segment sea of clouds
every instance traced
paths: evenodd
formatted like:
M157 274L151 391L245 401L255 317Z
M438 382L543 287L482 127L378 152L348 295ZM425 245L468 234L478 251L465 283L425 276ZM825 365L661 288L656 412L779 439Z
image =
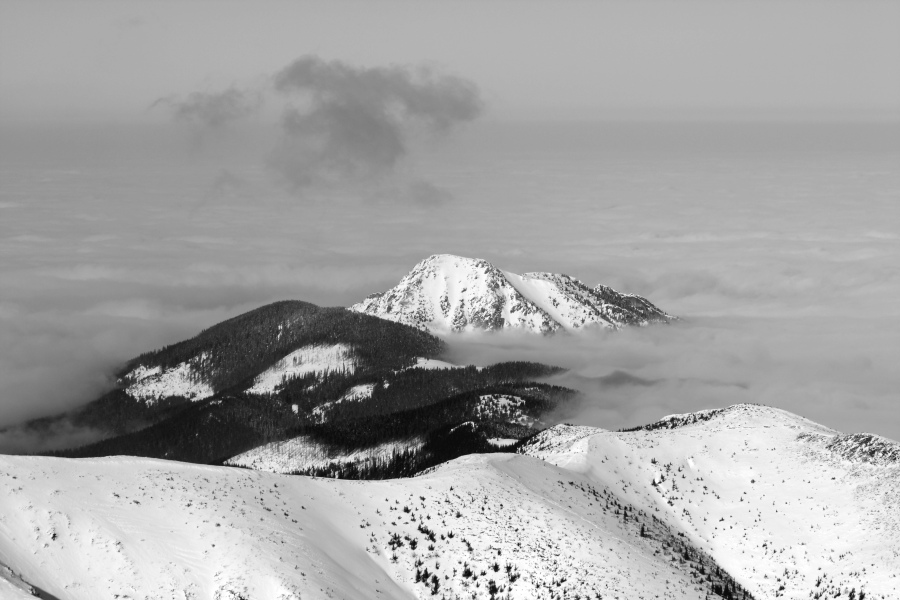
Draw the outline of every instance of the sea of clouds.
M487 259L505 270L561 272L645 296L683 321L675 325L577 337L475 336L451 339L450 359L480 363L517 358L556 363L573 370L557 382L584 391L583 402L559 419L613 428L648 422L667 414L755 401L784 408L844 431L869 431L900 439L897 362L900 357L900 202L900 149L896 125L831 123L523 124L486 121L470 124L454 138L410 143L389 169L342 186L331 181L291 182L271 159L283 129L212 128L198 147L194 133L164 125L124 130L20 128L4 137L0 182L0 427L82 405L110 387L116 367L141 352L184 339L221 320L271 301L290 298L344 306L395 284L415 263L433 253L448 252ZM22 440L0 439L0 448L23 450Z

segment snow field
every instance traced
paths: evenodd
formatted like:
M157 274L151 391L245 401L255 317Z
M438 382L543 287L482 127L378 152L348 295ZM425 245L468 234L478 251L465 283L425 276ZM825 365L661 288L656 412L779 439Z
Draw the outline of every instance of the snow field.
M360 482L281 476L247 470L122 457L75 460L29 457L0 457L0 560L23 580L58 597L75 600L107 597L134 598L432 598L433 574L440 591L449 597L490 598L491 582L511 598L534 599L601 593L604 598L703 598L703 594L668 559L654 554L654 542L635 536L636 528L605 509L585 478L529 457L509 455L467 456L414 479ZM415 579L426 567L430 575L426 583Z
M586 475L593 481L611 488L633 506L651 512L710 554L742 584L759 598L831 598L839 588L844 595L864 589L868 598L896 598L900 580L900 465L885 466L847 459L826 449L822 439L832 439L836 432L790 413L766 407L739 405L719 412L707 420L683 419L690 424L676 428L617 433L600 431L571 444L564 430L559 448L552 448L553 429L542 434L546 443L523 451Z
M349 452L343 451L337 452L317 442L311 436L299 436L288 440L274 442L257 447L227 460L225 465L243 467L266 472L287 474L302 472L335 464L351 464L390 459L394 454L417 450L424 445L424 438L417 437L407 440L383 443L372 447Z
M739 405L676 427L626 432L562 425L535 436L520 454L471 455L446 463L415 478L385 481L339 481L135 458L72 459L0 456L0 594L16 599L32 586L60 598L280 598L468 598L555 599L581 597L612 599L707 598L710 579L721 566L758 598L848 598L865 590L867 600L896 599L900 572L900 466L890 459L898 445L890 440L845 436L786 412L757 406Z
M349 346L344 344L332 345L310 345L302 347L292 352L277 362L271 367L256 377L253 385L246 391L257 394L267 394L272 393L287 380L313 373L323 373L331 371L341 371L353 373L356 367L353 349Z
M175 367L163 370L158 366L151 368L140 365L124 376L119 382L129 383L125 390L127 394L150 405L162 398L173 396L180 396L194 401L208 398L214 394L213 388L203 381L201 375L195 370L194 366L202 363L207 357L204 353L189 361L183 362Z

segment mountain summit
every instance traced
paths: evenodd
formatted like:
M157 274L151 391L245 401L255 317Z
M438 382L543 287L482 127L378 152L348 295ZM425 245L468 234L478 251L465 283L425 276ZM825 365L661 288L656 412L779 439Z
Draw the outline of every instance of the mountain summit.
M351 310L441 333L480 330L520 329L540 333L549 333L561 330L573 331L589 327L616 329L628 325L644 326L653 323L667 323L674 318L640 296L621 293L602 285L591 288L579 280L564 274L542 273L527 273L520 275L499 269L487 261L445 254L431 256L418 264L393 288L383 293L371 295L361 302L351 306Z

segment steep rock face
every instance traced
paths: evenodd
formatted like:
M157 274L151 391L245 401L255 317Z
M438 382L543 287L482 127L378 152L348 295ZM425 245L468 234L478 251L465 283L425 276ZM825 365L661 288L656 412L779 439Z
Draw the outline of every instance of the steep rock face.
M442 333L478 330L520 329L537 333L550 333L562 330L577 330L588 327L617 328L626 325L644 325L656 322L668 322L672 317L639 296L623 294L602 285L592 288L569 275L546 273L528 273L521 275L501 270L484 260L444 254L432 256L421 262L393 288L384 293L371 295L361 302L351 306L350 310Z

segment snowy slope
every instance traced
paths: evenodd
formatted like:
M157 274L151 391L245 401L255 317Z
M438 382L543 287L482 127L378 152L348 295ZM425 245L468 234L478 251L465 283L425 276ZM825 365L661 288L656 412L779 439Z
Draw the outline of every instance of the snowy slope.
M439 597L488 599L492 589L511 599L574 598L705 598L703 585L665 551L662 540L641 537L634 516L625 522L609 502L609 491L598 488L585 477L526 456L499 454L465 456L416 479L358 482L275 475L248 470L122 457L76 460L39 457L0 457L0 559L19 580L65 600L93 600L97 598L197 599L432 598L435 588ZM0 570L1 591L16 584Z
M532 599L549 598L706 598L721 568L759 598L843 598L890 599L900 586L900 471L897 442L866 434L844 435L787 412L760 406L739 405L726 409L668 418L660 425L623 433L561 424L534 437L520 454L469 455L414 478L384 481L347 481L278 475L250 470L124 457L81 459L0 456L0 598L20 598L33 589L67 600L103 598L348 598L492 598ZM514 409L512 397L490 397L487 402Z
M672 318L641 297L616 292L605 286L590 287L567 275L544 273L529 273L522 275L500 270L486 261L444 254L431 256L420 263L391 290L371 296L349 308L353 311L364 313L441 333L475 330L495 330L509 328L542 333L564 330L574 331L587 327L616 328L626 325L644 325L654 322L666 322Z
M189 361L185 361L172 368L164 369L158 366L150 368L140 365L126 374L119 380L119 384L125 386L125 392L131 397L151 405L163 398L179 396L195 401L204 399L213 395L214 391L201 377L197 372L197 366L209 358L206 354L201 354Z
M190 360L171 368L164 369L159 366L149 367L139 365L124 375L119 381L129 396L150 405L163 398L179 396L195 401L211 397L215 392L198 372L198 366L210 359L205 352ZM247 391L258 394L272 393L287 380L309 374L339 371L353 373L356 366L352 348L345 344L322 345L318 344L304 346L293 351L259 374Z
M588 476L591 481L617 489L621 497L637 508L653 513L711 555L751 592L761 598L832 598L838 588L846 598L851 588L867 590L867 598L898 598L900 579L900 444L872 435L845 436L793 414L764 406L739 405L728 408L670 417L636 431L616 432L561 426L543 432L521 451Z
M246 390L251 393L260 394L272 393L286 381L312 373L340 372L353 373L356 367L353 350L350 346L343 344L331 345L310 345L302 347L290 353L255 378L252 386Z
M310 436L303 435L286 440L265 444L242 453L225 461L225 465L243 467L266 472L287 474L301 472L314 472L313 470L331 465L364 464L374 461L389 459L396 453L418 450L424 445L424 438L416 437L401 441L390 441L367 448L354 451L338 451L318 442Z

